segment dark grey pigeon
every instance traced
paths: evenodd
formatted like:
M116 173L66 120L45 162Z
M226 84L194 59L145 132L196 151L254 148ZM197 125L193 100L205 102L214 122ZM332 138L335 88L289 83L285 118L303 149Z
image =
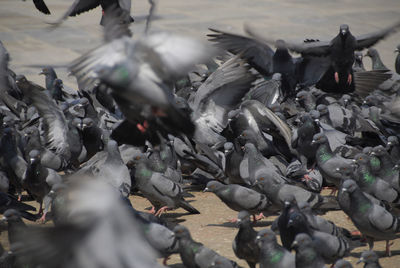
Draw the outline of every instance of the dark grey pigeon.
M198 214L201 213L197 210L186 201L184 200L183 196L183 192L182 188L178 184L167 178L163 174L152 171L148 166L145 160L141 160L136 166L135 175L136 185L143 194L154 206L156 210L156 215L159 215L168 209L173 209L181 207L187 211L192 214Z
M312 143L318 145L318 148L316 154L316 161L320 171L323 177L327 182L335 184L336 187L339 187L342 178L340 173L335 169L344 167L345 168L352 169L352 160L344 158L340 156L333 153L329 145L329 142L325 134L321 133L317 133L313 137Z
M291 246L296 252L296 257L295 255L296 263L296 268L322 268L326 267L324 259L320 255L314 244L312 238L308 234L304 233L299 233L295 238Z
M354 180L347 180L342 183L341 190L343 192L348 192L349 196L349 205L351 209L348 211L344 210L351 219L354 224L367 239L371 251L373 248L374 240L386 240L386 254L390 256L390 246L389 241L395 239L398 232L399 232L400 226L398 218L382 207L374 204L365 196Z
M236 256L240 259L244 259L248 264L250 268L255 268L257 263L259 262L260 256L260 249L255 240L257 236L257 233L251 225L250 214L246 211L241 211L238 215L237 223L239 227L239 230L232 243L233 250Z
M295 256L293 255L287 250L281 246L277 242L276 235L271 229L265 229L258 232L256 239L260 245L261 250L260 253L260 268L292 268L296 267L295 264Z
M382 268L382 267L379 262L379 258L375 252L373 251L363 251L359 260L357 263L358 264L363 262L364 264L364 268Z
M365 56L370 57L372 61L372 69L375 70L389 70L383 63L378 52L375 48L369 48L366 53Z
M210 181L207 185L204 191L208 192L207 191L215 193L228 207L234 210L239 212L244 210L254 215L263 212L268 211L269 205L270 207L270 202L264 194L261 194L251 189L238 185L233 184L225 185L217 181Z

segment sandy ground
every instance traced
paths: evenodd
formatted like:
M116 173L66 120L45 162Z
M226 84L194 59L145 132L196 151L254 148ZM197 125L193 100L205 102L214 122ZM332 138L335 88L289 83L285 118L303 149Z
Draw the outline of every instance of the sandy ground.
M161 0L157 9L159 19L154 21L152 30L165 30L204 38L210 27L239 33L243 33L243 23L247 22L262 30L269 36L298 42L306 38L318 38L322 40L329 40L337 33L339 24L348 23L354 35L367 33L392 24L400 18L400 0L333 0L329 1L309 0L254 0L250 1L236 0L225 1L216 0L189 1L185 0ZM59 29L51 30L45 22L56 20L72 2L64 0L48 0L48 7L53 12L51 16L42 15L34 7L32 1L0 0L0 39L8 49L12 58L11 67L18 73L24 74L36 83L44 85L44 78L38 75L39 69L27 65L66 64L90 49L101 44L102 32L99 24L101 13L99 8L75 18L69 18ZM182 209L167 213L171 217L178 217L190 230L194 239L215 250L219 253L234 260L246 267L245 263L236 259L232 250L231 243L237 231L236 226L228 221L238 214L228 208L211 193L200 193L195 193L192 204L200 211L201 215L185 215ZM389 68L393 68L395 56L393 50L400 42L400 35L398 32L377 45L383 61ZM147 1L132 1L132 13L137 22L130 26L136 37L143 33L144 23L143 19L146 15L149 7ZM385 267L399 267L400 257L400 241L394 241L392 258L381 258L381 264ZM354 230L353 226L343 213L339 212L328 213L325 217L346 228ZM76 88L75 78L67 76L67 69L57 68L58 75L68 87ZM132 200L135 207L142 210L151 204L141 197L133 197ZM257 229L264 228L270 224L273 218L268 218L257 223ZM354 265L363 248L358 248L349 259ZM180 261L179 256L173 256L169 263L178 268ZM383 256L384 242L378 242L374 248ZM7 245L7 233L1 233L0 242ZM370 60L365 58L364 63L369 68Z

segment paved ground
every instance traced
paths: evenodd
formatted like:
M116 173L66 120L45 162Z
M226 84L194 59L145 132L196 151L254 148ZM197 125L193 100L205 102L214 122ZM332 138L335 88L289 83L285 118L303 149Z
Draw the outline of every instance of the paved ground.
M208 26L240 33L244 22L251 23L272 37L296 41L300 41L305 38L331 39L337 33L339 24L348 23L354 35L370 32L389 25L400 18L400 0L333 0L329 1L309 0L254 0L250 1L236 0L225 1L215 0L190 1L185 0L165 0L160 2L157 11L159 18L153 25L153 30L167 30L205 38ZM53 12L51 16L42 15L34 7L32 1L1 0L0 9L0 37L11 54L12 60L11 67L18 73L25 74L30 79L43 85L45 79L37 75L39 69L26 66L32 64L66 64L91 48L101 44L102 32L98 24L102 12L98 9L68 20L58 29L51 31L45 21L54 21L68 6L73 1L59 0L48 0L48 7ZM231 247L231 242L237 231L227 220L236 216L236 213L225 207L212 193L196 193L193 205L201 211L200 215L192 215L180 217L189 228L194 238L223 255L235 259ZM394 58L393 50L400 41L400 34L397 33L379 44L377 48L381 54L383 61L388 67L393 68ZM147 13L149 6L147 1L133 1L133 15L138 21L131 26L136 36L142 34L144 26L143 18ZM400 260L400 242L396 241L393 247L394 257L381 259L385 267L397 267ZM335 212L325 216L340 225L354 230L352 226L343 213ZM67 76L66 70L58 69L58 74L70 88L76 87L74 79ZM139 196L132 199L136 207L143 209L150 204ZM354 263L363 248L355 251L350 260ZM383 250L383 242L378 242L375 247L381 255ZM260 229L273 219L267 219L258 224ZM173 257L170 263L179 263L179 257ZM1 238L2 244L6 239L6 234L2 233ZM365 63L370 66L368 58ZM180 209L176 213L183 213Z

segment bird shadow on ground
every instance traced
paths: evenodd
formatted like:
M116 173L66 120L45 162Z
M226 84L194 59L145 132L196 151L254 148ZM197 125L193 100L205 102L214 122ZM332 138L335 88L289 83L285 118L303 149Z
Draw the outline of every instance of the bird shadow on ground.
M231 228L238 228L237 225L237 223L228 221L220 224L207 224L206 226L222 227ZM273 222L271 221L259 221L254 224L251 225L254 227L266 227L272 225Z
M386 251L378 251L374 250L376 254L377 254L379 258L383 258L388 257L390 256L386 256ZM353 252L349 254L351 255L350 256L357 258L360 258L361 256L361 252ZM391 250L391 257L398 255L400 255L400 250Z

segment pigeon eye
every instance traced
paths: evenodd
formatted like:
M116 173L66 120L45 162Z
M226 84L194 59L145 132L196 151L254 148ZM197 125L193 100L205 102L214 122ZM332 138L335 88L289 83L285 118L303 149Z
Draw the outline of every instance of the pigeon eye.
M258 180L263 181L264 179L264 177L262 177Z

